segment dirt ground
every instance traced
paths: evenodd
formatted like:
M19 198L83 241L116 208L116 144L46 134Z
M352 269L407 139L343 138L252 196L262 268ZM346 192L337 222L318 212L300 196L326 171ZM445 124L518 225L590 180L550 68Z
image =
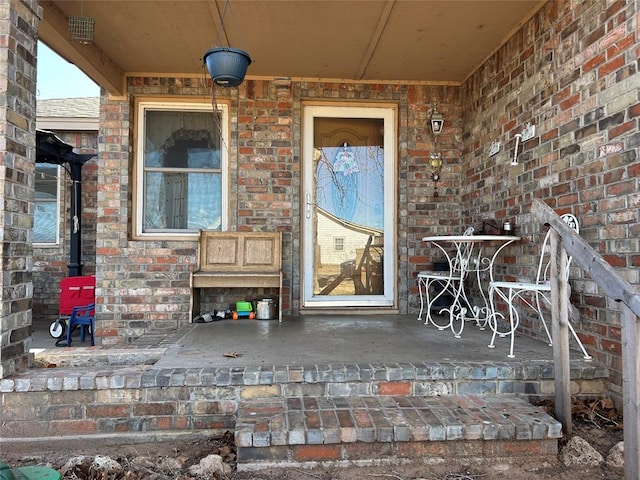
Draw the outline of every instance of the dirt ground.
M211 454L220 455L229 467L229 474L217 476L216 480L372 480L378 479L405 480L530 480L534 479L591 480L623 480L622 472L611 471L605 467L595 468L566 467L559 461L540 463L532 459L525 464L497 463L486 465L466 465L454 459L444 465L415 465L363 467L340 467L305 469L299 468L275 469L256 472L235 472L235 448L232 432L210 438L179 442L142 445L105 447L97 451L76 451L73 455L84 455L91 459L96 455L107 456L119 462L123 468L119 474L108 475L93 471L86 465L79 465L71 469L63 468L72 455L48 452L38 455L19 456L15 455L2 459L12 467L31 465L46 465L61 472L64 480L199 480L205 477L195 477L188 474L188 467L199 463L201 459ZM594 404L573 404L573 434L581 437L590 443L605 458L614 445L623 439L622 418L615 410L602 403Z

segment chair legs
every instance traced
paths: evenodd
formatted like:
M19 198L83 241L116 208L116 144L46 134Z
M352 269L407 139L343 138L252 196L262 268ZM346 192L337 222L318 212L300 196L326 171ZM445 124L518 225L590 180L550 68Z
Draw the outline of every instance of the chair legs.
M481 308L473 306L463 287L463 281L460 277L444 276L439 276L432 273L428 274L418 275L418 284L421 304L418 320L422 320L424 315L424 323L433 325L440 331L450 329L456 338L460 338L466 321L474 320L479 328L483 330L486 322L481 322L480 317ZM446 322L440 319L432 313L435 309L440 316L445 316ZM446 304L439 306L438 300L447 298ZM437 285L437 289L432 288Z
M441 324L432 314L432 310L437 307L436 303L439 299L446 298L446 295L450 295L455 294L454 288L454 281L450 278L436 278L428 276L422 276L418 275L418 284L420 299L420 311L417 319L421 322L424 318L424 324L431 324L441 331L451 327L453 319L453 317L445 306L438 312L440 313L445 309L449 314L449 321L445 324ZM438 291L434 294L432 288L435 284L439 285Z
M496 336L503 337L510 336L510 348L508 358L514 358L514 346L515 332L519 324L519 315L513 304L514 293L510 288L507 294L498 288L491 286L489 292L489 296L491 308L491 312L489 318L489 325L492 331L492 336L488 348L495 348L495 344ZM496 309L494 295L498 295L503 302L508 306L509 312L509 328L506 330L499 330L498 319L504 320L504 315Z
M72 334L75 328L80 328L80 341L85 342L85 328L89 329L90 341L91 346L95 346L95 340L94 336L95 328L95 304L90 305L74 307L71 314L67 331L67 346L71 346L72 338Z
M548 339L549 346L553 345L552 336L547 325L543 311L543 304L550 305L548 298L540 291L522 290L515 288L506 288L507 294L499 287L491 286L489 290L489 295L492 313L491 311L489 323L493 332L488 348L495 348L495 342L496 336L503 337L510 336L510 348L508 358L514 358L514 345L515 333L519 325L519 313L516 307L517 298L519 299L527 306L537 313L538 317L541 321ZM498 320L504 320L504 315L496 310L495 300L496 295L506 304L509 311L509 325L507 329L501 331L498 325ZM592 358L587 352L577 333L568 318L568 328L581 351L585 360L591 360ZM529 299L524 296L528 293L535 297L535 301Z
M540 303L541 298L545 304L550 304L547 297L546 297L540 293L536 297L537 305L538 309L538 313L548 337L549 341L549 345L552 346L553 344L552 336L550 334L547 325ZM582 342L578 336L574 328L571 323L571 319L569 317L567 320L567 325L570 332L581 351L585 360L590 360L593 358L587 352Z

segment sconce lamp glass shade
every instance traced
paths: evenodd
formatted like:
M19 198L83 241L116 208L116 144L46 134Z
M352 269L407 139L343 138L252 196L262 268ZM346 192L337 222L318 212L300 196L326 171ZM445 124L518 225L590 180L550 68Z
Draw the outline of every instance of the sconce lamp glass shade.
M240 85L244 79L248 66L251 62L251 58L247 52L237 49L225 47L215 47L205 52L203 59L214 83L219 86L228 87L234 87Z
M432 131L435 136L439 135L442 131L444 123L444 119L442 115L438 112L434 111L430 118L431 127Z
M433 169L438 169L442 167L443 163L441 156L439 153L432 153L430 157L430 164Z

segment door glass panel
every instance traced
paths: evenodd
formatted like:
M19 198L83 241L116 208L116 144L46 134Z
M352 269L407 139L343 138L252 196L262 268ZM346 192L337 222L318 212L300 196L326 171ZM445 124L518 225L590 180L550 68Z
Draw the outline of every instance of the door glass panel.
M319 144L315 146L316 166L316 238L317 252L314 291L314 295L380 295L384 292L383 283L383 259L384 219L383 203L384 195L384 158L382 145L356 145L345 140L337 146ZM367 119L378 131L382 128L380 119ZM354 127L360 126L364 120L350 119Z

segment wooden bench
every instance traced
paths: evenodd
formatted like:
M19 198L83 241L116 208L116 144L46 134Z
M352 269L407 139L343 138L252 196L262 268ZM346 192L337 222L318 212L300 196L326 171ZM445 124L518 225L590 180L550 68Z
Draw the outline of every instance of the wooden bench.
M281 260L282 236L280 232L271 233L253 232L223 232L202 230L199 236L198 269L191 274L190 322L200 314L200 289L205 288L278 288L278 320L282 322L282 281Z

